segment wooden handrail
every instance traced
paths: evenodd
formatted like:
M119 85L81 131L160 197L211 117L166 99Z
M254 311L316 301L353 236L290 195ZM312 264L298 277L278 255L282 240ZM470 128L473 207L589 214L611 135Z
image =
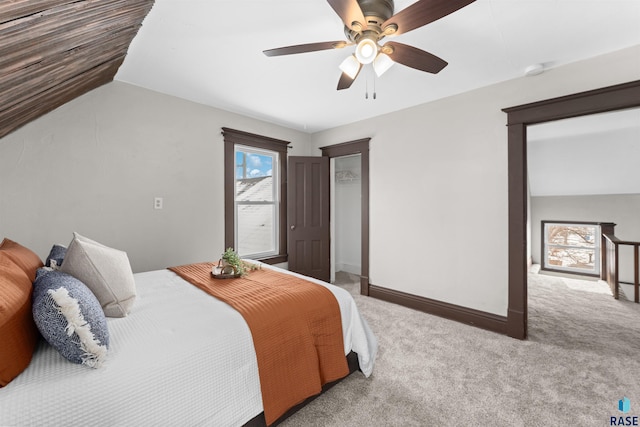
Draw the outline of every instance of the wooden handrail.
M606 280L613 292L614 298L619 299L619 245L634 246L634 303L640 303L640 242L623 240L619 239L615 235L607 233L602 233L604 248L603 258L605 261L603 267L604 271L601 277Z
M640 242L622 240L617 237L614 235L603 234L605 238L609 240L613 243L615 243L623 245L640 245Z

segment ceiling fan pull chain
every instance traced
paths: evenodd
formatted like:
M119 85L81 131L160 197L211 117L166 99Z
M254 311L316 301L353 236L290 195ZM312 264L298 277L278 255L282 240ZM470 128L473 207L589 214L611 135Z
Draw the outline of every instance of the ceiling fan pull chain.
M365 82L365 99L368 99L368 79L366 79Z
M372 73L373 83L373 98L375 101L376 97L376 77L375 73Z

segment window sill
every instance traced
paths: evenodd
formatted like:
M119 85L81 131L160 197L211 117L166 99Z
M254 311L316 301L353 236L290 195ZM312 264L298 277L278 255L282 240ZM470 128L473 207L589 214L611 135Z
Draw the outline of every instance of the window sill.
M276 255L264 258L259 258L255 260L258 261L271 265L277 264L284 263L288 261L288 255L286 254L279 254L281 255Z
M575 276L596 277L600 277L600 273L598 272L593 273L589 272L572 270L561 269L557 269L548 267L541 267L540 270L543 271L557 273L562 274L566 274Z

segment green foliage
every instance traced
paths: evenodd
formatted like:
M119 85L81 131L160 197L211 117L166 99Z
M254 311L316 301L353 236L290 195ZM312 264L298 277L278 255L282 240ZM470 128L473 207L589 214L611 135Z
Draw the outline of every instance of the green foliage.
M226 263L235 267L236 271L240 276L244 276L251 271L260 270L262 265L253 263L242 260L234 250L233 248L227 248L227 250L223 253L222 258Z
M234 250L234 249L230 247L223 253L222 258L225 261L230 265L234 266L237 274L244 275L246 274L246 272L244 264L238 255Z

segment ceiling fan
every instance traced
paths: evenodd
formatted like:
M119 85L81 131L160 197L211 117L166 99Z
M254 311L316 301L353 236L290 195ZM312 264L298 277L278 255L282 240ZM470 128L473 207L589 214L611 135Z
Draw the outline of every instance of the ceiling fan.
M337 90L348 89L352 84L364 65L372 63L375 72L379 77L396 62L415 69L436 74L446 66L447 62L438 57L420 49L405 44L389 41L380 46L379 42L385 37L399 35L433 22L458 10L474 2L476 0L420 0L394 15L394 0L326 0L345 24L345 34L348 40L331 41L290 46L266 50L262 53L268 56L277 56L341 48L356 45L355 53L346 58L340 65L342 72L337 86Z

